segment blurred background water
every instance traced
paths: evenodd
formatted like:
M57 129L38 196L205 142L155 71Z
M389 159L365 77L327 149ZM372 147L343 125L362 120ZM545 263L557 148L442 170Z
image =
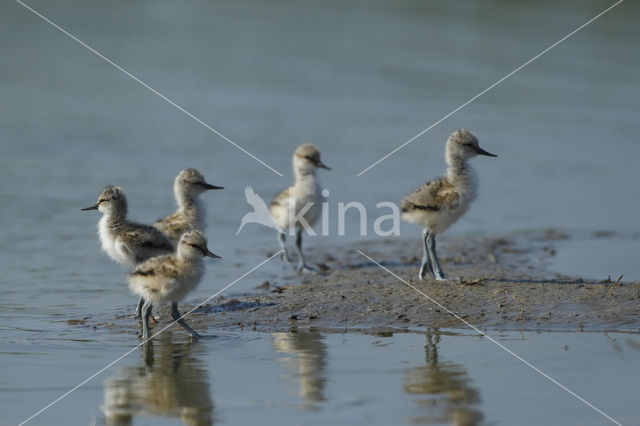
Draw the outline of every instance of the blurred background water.
M469 213L451 233L497 233L554 227L577 237L561 243L554 270L597 279L624 273L626 279L640 279L639 189L635 163L640 155L637 131L640 96L637 3L625 2L360 177L356 174L613 3L599 1L535 2L413 1L182 1L32 1L28 4L285 175L281 178L13 1L0 4L0 191L1 259L3 357L37 359L61 352L73 362L77 351L95 345L98 353L117 338L99 333L89 336L68 329L67 318L120 309L133 301L124 284L124 271L100 252L95 230L100 214L79 209L95 203L97 194L107 183L122 186L129 199L131 219L147 223L175 209L171 188L176 173L186 167L198 167L210 181L227 189L202 195L208 209L210 248L225 259L208 268L208 276L190 298L203 299L252 267L277 248L275 235L266 228L250 224L236 237L241 218L249 209L242 190L249 184L266 199L291 182L291 152L301 142L314 141L333 172L320 171L321 181L330 191L330 235L304 241L325 250L352 249L361 238L356 214L348 215L346 237L337 237L337 202L360 201L368 208L370 232L379 202L398 200L426 180L444 172L443 143L454 128L464 127L476 132L484 148L500 157L474 159L480 182L480 196ZM247 291L268 278L282 275L282 266L275 261L239 283L232 291ZM0 369L5 394L16 387L16 371L10 361ZM400 237L414 242L420 229L402 224ZM69 385L93 368L84 360ZM31 364L31 374L40 378L48 363ZM12 421L41 406L35 402ZM607 230L609 238L594 237Z

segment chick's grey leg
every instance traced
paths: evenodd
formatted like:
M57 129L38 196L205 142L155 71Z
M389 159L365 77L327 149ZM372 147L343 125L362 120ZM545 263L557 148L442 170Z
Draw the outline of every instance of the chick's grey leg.
M316 269L306 264L302 250L301 243L302 245L302 228L298 228L296 232L296 248L299 258L297 269L298 272L317 272Z
M281 259L286 262L290 264L291 263L291 259L288 254L285 243L286 236L285 232L279 232L278 235L278 241L280 245L282 252L282 254Z
M435 234L429 234L426 240L427 242L427 246L433 270L433 274L436 280L446 280L446 278L439 263L436 253L436 247Z
M182 317L178 310L177 306L177 302L172 302L171 309L171 314L175 321L179 324L186 330L191 333L191 334L194 339L198 339L202 337L202 336L190 327Z
M142 297L140 297L136 308L134 317L135 319L142 318L142 308L145 302L144 298Z
M423 256L418 278L421 280L423 280L427 272L432 276L434 276L433 266L430 259L428 245L428 239L430 234L425 228L423 231Z
M143 335L143 339L148 340L150 336L149 325L149 318L151 315L152 307L152 303L149 301L145 301L144 305L142 307L142 317Z

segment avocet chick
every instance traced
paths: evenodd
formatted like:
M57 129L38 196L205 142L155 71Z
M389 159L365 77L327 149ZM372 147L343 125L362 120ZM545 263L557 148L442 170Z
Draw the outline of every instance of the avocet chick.
M206 215L205 209L198 196L205 191L210 190L225 189L222 187L213 185L206 182L202 174L197 170L193 168L189 168L182 171L176 176L173 187L175 199L178 205L177 211L155 222L153 226L163 232L175 245L183 233L192 229L203 231L206 227L205 220Z
M435 236L445 231L469 210L471 202L477 197L477 183L474 171L466 160L479 155L498 157L479 147L477 138L467 130L461 129L453 132L447 141L445 151L445 158L448 166L446 175L426 183L403 199L401 205L403 219L408 222L423 225L423 258L418 277L422 280L427 272L437 280L446 280L437 258Z
M102 248L112 260L131 268L150 258L164 254L172 253L174 249L173 243L161 232L152 226L130 222L127 218L127 201L123 191L120 187L109 185L100 193L96 204L82 209L83 211L94 210L99 210L103 215L98 224L98 233ZM135 318L140 317L141 308L144 301L140 299L135 312Z
M316 175L316 168L331 169L321 162L320 153L314 145L307 143L296 148L293 157L293 168L295 175L294 185L280 192L273 200L270 205L270 212L279 227L278 240L283 251L282 259L288 262L292 262L286 250L285 242L287 230L296 228L296 248L298 255L297 271L316 271L306 264L301 247L303 226L312 226L320 214L321 210L321 190L319 181Z
M196 339L202 337L186 323L179 312L176 304L198 285L204 273L204 265L202 260L204 256L215 258L220 258L208 250L206 237L199 231L191 230L182 235L178 243L175 254L154 257L138 265L128 276L129 286L131 291L141 296L145 301L142 311L144 340L149 338L149 321L152 305L171 301L171 316Z
M138 264L152 257L173 252L174 246L164 234L152 226L127 221L127 201L123 191L120 187L109 185L103 189L99 196L96 204L82 209L83 211L94 210L99 210L103 215L98 224L98 232L103 250L115 261L123 265L133 268Z

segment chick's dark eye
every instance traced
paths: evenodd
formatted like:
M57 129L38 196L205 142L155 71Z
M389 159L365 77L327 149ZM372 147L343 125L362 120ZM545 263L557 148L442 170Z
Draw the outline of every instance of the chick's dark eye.
M201 252L202 254L206 254L207 252L206 248L204 248L198 245L194 244L187 244Z

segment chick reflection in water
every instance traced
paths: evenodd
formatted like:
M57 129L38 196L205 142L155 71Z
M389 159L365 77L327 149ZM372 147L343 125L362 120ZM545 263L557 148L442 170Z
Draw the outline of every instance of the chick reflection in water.
M437 424L446 423L458 426L468 426L480 424L483 418L481 412L477 410L476 406L480 401L478 391L470 386L469 379L463 366L459 364L438 361L438 345L440 341L440 332L436 329L428 329L426 333L425 357L426 365L409 369L405 372L404 386L405 392L411 395L423 395L429 397L417 400L418 405L429 411L427 415L409 419L411 424Z
M320 334L312 332L292 332L288 333L273 333L274 341L274 347L277 352L294 355L283 357L279 359L285 366L294 371L299 381L299 395L303 402L300 408L307 410L316 408L317 403L326 400L323 394L326 381L326 364L327 350Z
M196 426L213 425L213 405L207 371L201 367L202 363L197 356L197 351L202 350L204 346L189 342L185 343L171 343L171 336L168 332L163 338L148 342L141 351L141 365L137 367L126 367L119 369L115 375L104 382L104 404L103 409L106 425L124 426L133 424L135 417L149 416L172 417L179 417L183 425Z

